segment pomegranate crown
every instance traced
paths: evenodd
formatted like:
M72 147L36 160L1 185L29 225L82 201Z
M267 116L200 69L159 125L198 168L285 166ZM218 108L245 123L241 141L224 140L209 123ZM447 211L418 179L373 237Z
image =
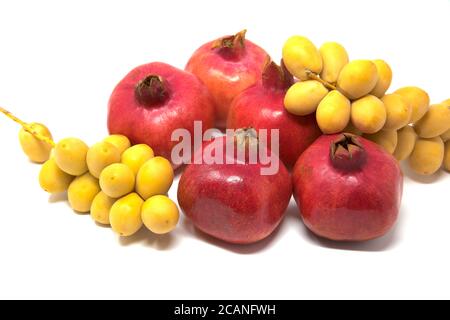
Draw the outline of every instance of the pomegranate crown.
M348 133L343 133L338 136L338 138L333 141L330 146L330 158L335 168L343 170L356 170L360 169L366 160L366 152L364 148L360 142L358 136Z
M166 81L160 76L156 75L149 75L140 81L139 81L135 88L135 96L138 102L145 106L150 107L162 102L166 100L169 96L169 92Z
M278 65L268 56L267 56L262 75L262 82L265 87L284 90L290 87L294 83L294 79L293 77L286 68L283 61Z

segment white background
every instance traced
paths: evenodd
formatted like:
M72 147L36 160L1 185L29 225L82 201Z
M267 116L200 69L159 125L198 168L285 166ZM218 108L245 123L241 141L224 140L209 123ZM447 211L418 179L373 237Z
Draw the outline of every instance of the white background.
M21 152L17 137L18 127L5 118L0 118L0 298L159 298L163 299L254 298L450 298L450 212L448 205L450 176L443 172L429 179L414 177L407 173L400 221L395 230L382 239L362 244L335 244L318 239L305 230L293 204L279 230L268 240L254 246L236 247L211 240L194 231L191 225L182 219L178 228L171 236L155 237L144 231L129 239L120 240L107 228L98 227L90 217L74 214L63 199L50 197L40 190L37 179L39 167L28 162ZM421 86L429 92L434 103L449 97L450 51L448 39L450 28L450 2L445 0L427 1L230 1L0 1L0 104L29 121L40 121L48 125L56 137L77 136L92 144L106 135L106 108L108 97L116 83L132 68L143 63L160 60L182 68L193 51L206 41L247 28L249 38L263 47L278 61L283 42L292 34L306 35L318 45L327 40L335 40L345 45L352 58L384 58L390 63L394 71L393 88L411 84ZM177 185L169 193L175 200Z

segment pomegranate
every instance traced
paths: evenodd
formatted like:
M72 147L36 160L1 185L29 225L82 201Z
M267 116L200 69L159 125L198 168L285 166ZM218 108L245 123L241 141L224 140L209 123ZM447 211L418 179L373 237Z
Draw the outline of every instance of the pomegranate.
M403 176L398 163L393 157L373 142L351 134L345 133L334 135L325 135L317 139L303 154L296 163L293 174L294 196L299 206L301 215L307 227L316 235L333 240L344 241L363 241L373 239L384 235L392 228L397 219L402 196L403 182Z
M321 134L314 114L306 116L298 116L288 113L284 106L284 97L287 90L293 83L293 78L284 67L283 62L281 67L277 66L274 62L268 62L258 83L244 91L235 98L230 108L227 124L227 128L231 128L252 127L256 129L279 129L279 147L281 160L289 167L293 167L296 161L299 157Z
M276 229L283 217L292 193L292 187L288 171L276 155L265 149L269 157L279 165L278 170L274 171L272 175L263 175L261 169L268 166L260 161L251 161L247 154L243 162L236 156L240 150L248 150L258 139L254 130L238 130L230 144L224 135L204 144L203 149L197 150L195 157L201 158L209 152L205 151L214 144L216 151L212 151L211 155L220 161L213 163L189 164L180 178L178 192L178 202L184 213L198 229L214 237L230 243L243 244L250 244L261 240L267 237ZM226 154L227 145L231 145L232 154Z
M225 127L229 107L234 97L245 89L252 85L260 78L263 66L268 55L264 50L250 41L245 39L245 35L246 31L244 30L232 36L226 36L205 44L195 51L195 52L187 63L186 70L198 76L207 86L213 97L216 109L216 124L220 129Z
M170 141L173 130L181 128L187 129L192 135L196 119L202 122L203 131L214 126L214 109L211 97L207 89L196 76L164 63L155 62L140 66L131 71L115 88L109 100L108 127L111 134L124 134L135 144L144 143L150 145L157 155L170 159L171 151L176 142Z

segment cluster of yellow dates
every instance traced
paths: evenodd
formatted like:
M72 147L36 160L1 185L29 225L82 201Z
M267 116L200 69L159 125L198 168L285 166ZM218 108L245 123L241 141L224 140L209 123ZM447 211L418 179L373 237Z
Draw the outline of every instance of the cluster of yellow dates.
M450 172L450 99L430 106L430 97L423 89L412 86L400 88L392 93L386 94L392 82L392 70L384 60L349 60L348 53L343 46L335 42L324 43L319 49L307 38L302 36L291 36L283 46L283 61L287 69L299 80L287 91L284 102L286 110L294 115L305 116L315 113L318 126L326 135L345 131L360 135L380 145L400 161L408 159L409 166L414 172L424 175L435 174L442 166Z
M179 212L176 204L166 196L173 182L174 176L173 168L168 160L162 157L155 157L152 148L144 144L140 144L132 146L128 138L122 135L110 135L102 141L89 147L81 140L76 138L69 138L63 139L57 143L53 142L51 132L43 125L38 123L24 124L19 134L19 139L23 150L30 160L37 163L43 163L39 176L40 187L47 192L53 194L67 192L68 201L73 210L80 213L90 213L93 220L100 224L109 225L119 236L130 236L136 233L144 225L152 232L158 234L164 234L171 231L176 227L179 217Z

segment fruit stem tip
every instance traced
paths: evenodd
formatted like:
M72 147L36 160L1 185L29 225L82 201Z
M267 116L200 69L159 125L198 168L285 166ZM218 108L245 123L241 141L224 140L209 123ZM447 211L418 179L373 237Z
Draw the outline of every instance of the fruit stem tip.
M24 130L32 135L37 139L50 145L54 148L56 146L55 142L51 139L43 135L42 135L35 130L34 130L30 124L23 121L19 118L14 115L9 111L5 109L2 107L0 107L0 112L4 114L7 117L20 125L21 125Z

